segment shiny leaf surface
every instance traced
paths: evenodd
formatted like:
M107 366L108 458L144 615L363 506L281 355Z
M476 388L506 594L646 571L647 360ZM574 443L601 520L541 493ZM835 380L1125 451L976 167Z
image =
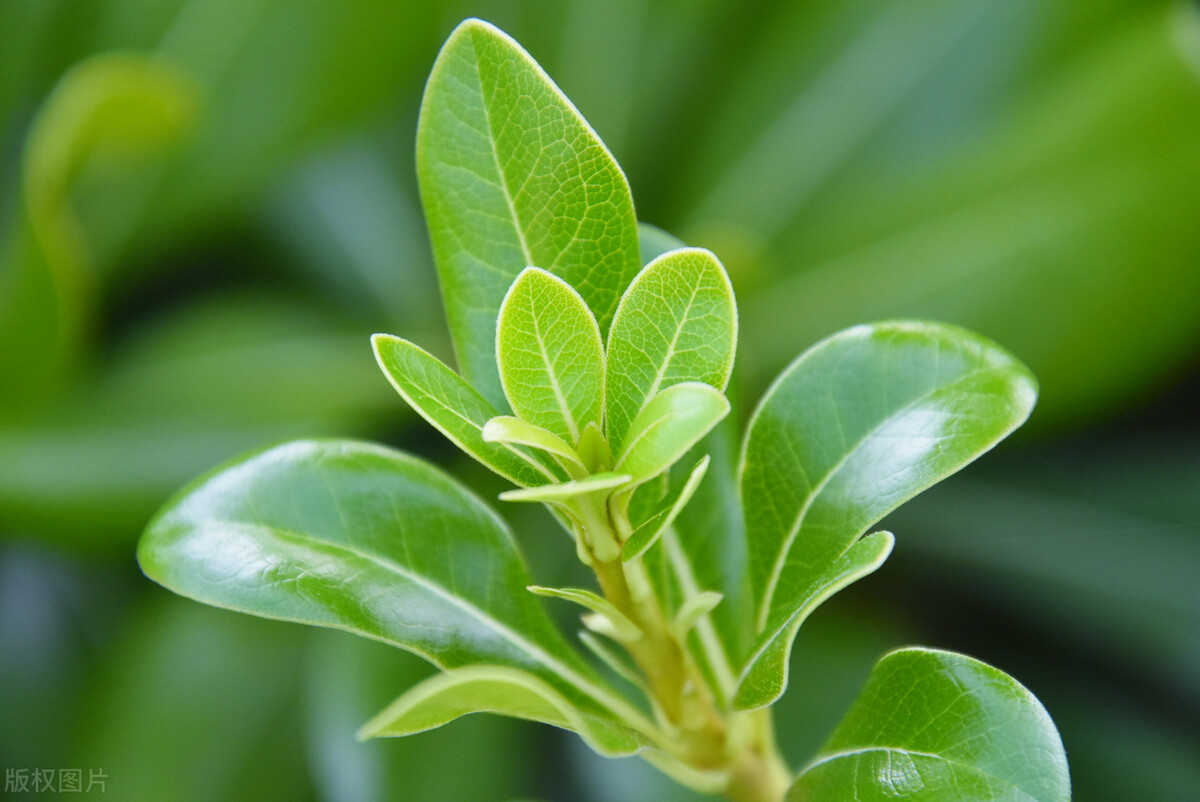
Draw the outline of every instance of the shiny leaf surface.
M438 57L425 92L418 129L417 156L418 175L445 304L463 375L496 405L502 402L494 352L496 315L506 291L521 270L534 265L559 275L580 292L606 332L622 291L640 268L636 221L626 179L603 143L541 68L515 41L488 23L469 19L455 30Z
M509 666L534 673L578 704L595 712L624 705L562 640L532 596L525 591L529 578L503 521L457 483L428 464L387 448L345 441L299 442L281 446L240 460L199 481L171 503L151 523L139 546L138 559L147 575L176 592L214 605L265 616L348 630L407 649L444 668L480 663Z
M975 459L1026 419L1036 398L1036 385L1026 369L994 344L957 328L924 323L897 322L855 327L831 337L799 357L765 394L749 425L742 457L741 480L758 632L788 630L780 623L794 615L815 579L850 549L865 529L899 504Z
M893 652L879 661L858 700L810 766L803 770L788 794L789 802L823 799L852 799L871 802L900 798L921 802L940 802L1021 800L1025 802L1067 802L1071 799L1069 774L1061 740L1047 712L1032 694L1003 672L967 657L947 652L916 648Z

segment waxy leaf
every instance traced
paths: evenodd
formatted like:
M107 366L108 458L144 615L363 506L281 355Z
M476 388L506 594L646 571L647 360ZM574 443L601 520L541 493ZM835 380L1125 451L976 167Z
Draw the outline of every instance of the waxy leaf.
M686 382L662 390L642 409L630 428L624 451L616 462L615 470L631 475L639 483L656 476L671 466L728 414L730 407L729 402L721 392L708 385L697 382Z
M560 483L507 491L500 494L500 500L526 502L542 502L567 501L573 498L602 492L606 493L629 483L631 479L630 475L611 472L605 472L591 475L583 479Z
M796 599L791 614L771 621L766 631L761 634L738 680L734 704L737 709L752 709L769 705L782 695L787 687L791 646L801 625L818 606L841 589L876 570L889 556L894 544L893 534L886 532L878 532L861 539L811 583L800 598Z
M450 477L416 458L382 447L347 441L299 441L255 454L204 477L171 502L150 524L138 547L139 564L148 576L177 593L217 606L263 616L342 629L383 641L415 653L446 669L472 664L502 665L530 672L597 716L616 711L636 722L641 716L605 684L560 636L526 588L530 581L513 539L500 518Z
M483 433L484 426L498 415L496 409L451 369L442 362L412 343L392 335L376 334L371 338L376 358L387 379L411 407L465 452L489 468L518 485L533 486L559 480L566 475L560 469L551 468L518 446L484 440Z
M646 744L635 732L609 721L583 712L549 684L529 672L503 666L469 666L438 674L412 687L363 727L358 734L361 739L384 736L406 736L439 727L461 716L478 712L489 712L546 723L576 732L598 753L612 757L631 754Z
M587 424L601 422L604 391L604 351L596 321L581 296L568 284L547 271L531 267L521 273L503 300L496 326L497 359L505 396L519 417L576 445Z
M737 335L737 315L732 288L722 265L708 250L687 248L666 253L649 263L626 289L608 337L606 420L608 439L615 453L620 453L630 426L642 409L661 390L682 382L702 382L724 391L732 371Z
M1022 365L992 342L955 327L913 322L892 322L852 328L823 341L798 358L770 388L750 421L742 456L741 477L757 631L789 632L777 626L801 608L809 588L853 545L865 529L901 503L977 458L1025 420L1036 398L1036 383Z
M468 19L453 32L436 61L424 94L417 136L418 177L450 327L463 375L497 406L504 401L494 358L495 319L505 292L521 270L533 264L549 270L577 288L606 331L623 290L640 269L636 220L626 178L609 152L584 119L532 58L512 39L487 23Z
M947 652L912 647L891 653L877 663L860 697L811 765L801 773L787 796L790 802L851 799L868 802L903 799L915 802L1016 802L1068 802L1071 797L1068 768L1061 740L1047 712L1032 694L1008 675L974 659Z

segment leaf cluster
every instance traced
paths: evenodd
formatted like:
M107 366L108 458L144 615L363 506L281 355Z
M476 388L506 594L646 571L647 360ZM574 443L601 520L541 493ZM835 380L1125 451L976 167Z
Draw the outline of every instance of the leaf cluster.
M418 132L418 176L460 373L404 338L375 335L375 357L392 385L412 408L466 453L516 485L502 500L546 503L568 532L601 591L534 586L504 521L456 480L418 457L354 441L299 441L244 457L194 482L156 516L138 548L143 571L176 592L220 607L351 631L417 653L442 671L410 689L363 728L363 736L412 734L479 710L539 721L575 731L600 754L641 756L686 786L743 800L790 799L1069 799L1066 763L1056 730L1037 700L1005 673L960 655L923 649L895 651L880 661L858 702L812 763L795 776L773 740L770 707L787 688L790 649L804 620L829 596L879 567L894 547L891 533L867 531L889 511L978 457L1026 420L1037 394L1029 371L993 342L953 326L905 320L858 326L831 336L797 358L772 384L748 422L736 465L713 466L704 439L725 417L739 325L733 291L720 261L704 249L675 247L642 262L647 239L666 239L637 223L625 175L584 119L525 51L492 26L471 19L454 32L438 57L427 87ZM550 623L537 596L566 599L586 607L580 639L597 660L590 661ZM715 504L727 526L704 530L693 516Z

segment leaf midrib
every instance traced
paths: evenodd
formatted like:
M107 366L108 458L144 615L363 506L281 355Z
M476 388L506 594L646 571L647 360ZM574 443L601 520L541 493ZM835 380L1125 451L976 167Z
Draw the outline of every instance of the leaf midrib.
M872 745L855 749L837 752L819 758L807 766L800 774L801 778L817 767L843 759L873 752L883 752L928 758L944 762L976 775L1000 782L1008 789L1020 795L1020 800L1028 800L1028 802L1039 802L1036 798L1025 792L1022 788L1006 778L997 776L969 763L948 756L901 747L891 746Z
M891 420L908 411L933 396L992 368L992 366L978 366L962 374L953 381L932 388L891 413L874 426L849 449L814 486L805 500L779 551L765 590L758 614L757 629L759 633L764 632L768 622L775 592L789 553L797 538L810 509L825 488L858 450ZM834 559L840 558L853 546L853 542ZM764 409L768 399L763 398Z
M493 126L490 106L494 96L486 90L481 72L479 50L473 33L471 39L471 46L474 57L474 74L479 86L480 95L483 102L481 106L488 135L487 139L498 179L500 189L511 217L514 231L525 261L525 266L531 266L535 264L527 242L522 222L515 206L515 199L508 186L507 176L501 165L500 157L497 148L497 136Z
M264 524L216 519L211 519L211 525L266 534L285 541L290 540L311 547L324 548L347 553L405 578L460 609L552 671L623 720L644 732L642 723L650 724L643 715L622 700L615 698L537 645L529 641L507 626L467 600L453 593L438 583L387 558L346 544L323 540L288 528ZM389 637L387 641L407 650L409 646ZM649 732L655 732L657 728L651 724ZM429 659L443 669L437 660Z

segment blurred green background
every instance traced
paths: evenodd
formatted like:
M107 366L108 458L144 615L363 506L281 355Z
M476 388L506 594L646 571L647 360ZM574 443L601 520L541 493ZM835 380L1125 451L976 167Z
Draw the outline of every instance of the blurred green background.
M830 602L800 636L778 726L790 759L800 765L822 740L885 649L916 642L969 652L1016 675L1046 703L1064 735L1079 800L1195 800L1200 783L1200 155L1200 12L1194 3L1145 0L734 0L567 2L426 2L422 0L5 0L0 14L0 767L103 769L106 799L692 800L636 760L605 762L553 729L476 715L420 737L358 745L352 731L427 669L411 657L343 635L242 617L177 599L139 574L132 548L148 517L183 482L240 451L294 437L328 435L380 438L461 470L491 498L500 485L460 460L390 392L371 359L368 334L388 330L449 354L414 178L413 144L420 91L441 41L464 16L486 17L522 41L587 116L628 172L640 218L714 250L728 265L741 303L743 415L778 369L815 340L852 323L904 316L952 321L993 337L1029 364L1043 383L1039 410L1012 442L892 516L898 549L882 571ZM574 570L568 544L541 515L520 511L517 533L543 585Z

